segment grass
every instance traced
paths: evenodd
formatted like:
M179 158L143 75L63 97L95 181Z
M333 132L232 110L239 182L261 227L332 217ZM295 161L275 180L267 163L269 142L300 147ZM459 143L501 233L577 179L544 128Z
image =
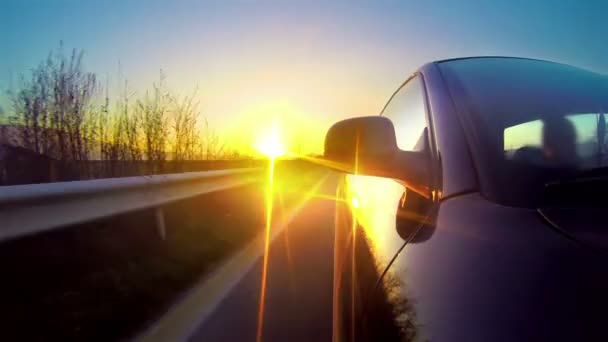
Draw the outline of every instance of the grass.
M250 186L245 188L206 195L167 206L165 210L168 232L166 241L161 240L156 231L154 214L149 211L143 211L8 243L0 247L0 270L2 277L0 284L0 300L3 304L0 317L4 325L0 335L1 340L73 340L106 341L128 337L152 320L169 305L176 296L196 281L201 275L255 236L263 228L263 212L248 204L261 202L259 187Z

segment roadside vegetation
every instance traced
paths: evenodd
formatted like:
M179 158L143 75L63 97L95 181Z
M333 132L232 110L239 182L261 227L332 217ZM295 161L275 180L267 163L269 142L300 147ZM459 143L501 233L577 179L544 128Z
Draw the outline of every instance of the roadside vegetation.
M204 195L163 206L167 228L165 240L158 235L154 210L144 210L74 226L2 243L0 250L0 271L3 280L0 284L0 300L3 304L0 317L3 323L0 341L105 341L128 340L140 333L159 318L194 285L258 235L263 233L265 227L264 184L254 184L243 187ZM300 161L277 161L276 177L280 180L275 185L273 222L277 222L305 197L315 195L309 192L328 170Z
M166 76L161 70L157 81L142 93L130 88L128 80L119 75L117 82L120 86L110 86L108 80L102 80L93 72L85 70L83 62L85 52L75 49L67 54L61 43L58 49L49 53L48 57L26 75L22 75L16 85L8 91L9 103L0 115L0 142L4 147L4 158L0 158L0 168L15 167L21 159L44 159L54 164L53 171L57 180L70 180L139 174L164 173L168 163L197 160L251 159L235 149L229 147L210 126L206 118L201 116L196 92L185 96L171 91L166 84ZM30 169L32 165L23 165L21 169Z
M152 323L195 283L264 229L263 206L241 205L245 202L257 203L263 200L263 194L256 185L243 188L209 194L171 204L164 207L167 229L166 240L161 239L157 232L154 210L140 211L3 243L0 249L0 271L3 277L0 287L0 299L4 305L0 313L3 324L0 339L6 341L113 341L130 338Z

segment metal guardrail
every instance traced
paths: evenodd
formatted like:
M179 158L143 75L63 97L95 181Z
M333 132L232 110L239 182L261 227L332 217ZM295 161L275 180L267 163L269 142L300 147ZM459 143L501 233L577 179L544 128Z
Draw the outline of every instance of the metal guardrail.
M238 169L147 176L102 179L68 182L7 186L0 187L0 241L6 240L107 217L143 209L156 208L159 232L164 238L164 221L161 205L207 193L233 188L262 180L263 169L256 168Z

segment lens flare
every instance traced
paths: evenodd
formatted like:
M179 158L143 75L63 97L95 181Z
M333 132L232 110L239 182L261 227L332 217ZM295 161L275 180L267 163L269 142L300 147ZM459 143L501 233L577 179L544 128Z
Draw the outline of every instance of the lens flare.
M256 341L261 342L262 341L263 321L265 306L266 287L268 271L268 264L270 244L270 235L271 231L274 194L274 182L275 158L271 156L270 157L268 179L268 184L266 188L265 201L266 208L265 209L266 213L265 234L265 245L263 261L262 277L261 281L260 300L258 314L258 321Z
M351 201L353 208L358 209L360 206L359 202L357 198L358 197L353 196L351 199Z
M318 196L321 187L328 180L330 173L328 172L322 177L309 189L302 193L300 201L291 209L289 214L284 217L280 214L278 218L272 216L274 209L275 186L278 191L275 192L281 193L281 183L275 183L275 158L269 158L269 167L267 183L265 190L265 209L266 213L265 232L265 241L261 281L260 298L258 314L256 341L261 342L263 339L263 334L265 307L265 302L269 269L269 259L270 245L272 241L271 236L276 233L277 226L281 226L285 227L303 208L313 198ZM329 195L327 199L334 200ZM287 234L286 229L282 232ZM277 219L279 222L272 221Z
M257 152L268 157L272 159L280 157L286 154L286 150L283 145L280 137L276 123L273 123L271 131L261 136L258 140L258 142L255 147Z

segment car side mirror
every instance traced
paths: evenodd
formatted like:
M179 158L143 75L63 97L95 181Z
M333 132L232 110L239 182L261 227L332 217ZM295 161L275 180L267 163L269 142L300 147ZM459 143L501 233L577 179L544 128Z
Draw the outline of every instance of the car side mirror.
M324 158L329 167L348 173L389 178L394 179L402 183L407 187L425 197L430 199L430 180L428 150L424 147L422 151L404 151L398 148L393 124L390 119L380 116L368 116L348 119L336 123L328 131L325 138L325 145ZM426 141L428 137L422 137L422 141Z

